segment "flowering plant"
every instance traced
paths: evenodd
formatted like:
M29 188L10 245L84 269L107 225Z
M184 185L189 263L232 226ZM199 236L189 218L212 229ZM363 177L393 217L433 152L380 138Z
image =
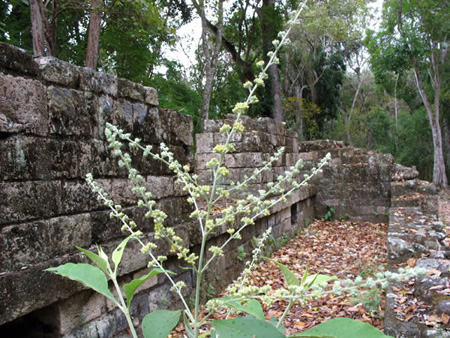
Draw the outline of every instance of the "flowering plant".
M171 290L179 296L184 308L176 311L158 310L151 312L143 319L142 331L145 338L167 337L182 317L188 338L211 337L245 337L272 338L285 337L282 324L289 311L296 302L304 303L312 297L320 297L330 293L357 292L359 288L379 286L386 286L388 280L416 275L416 271L410 270L393 273L379 273L376 280L338 281L336 277L317 274L310 275L307 269L300 279L282 264L276 263L284 275L288 288L272 291L269 286L259 287L250 286L247 278L251 270L260 259L264 243L271 231L270 227L257 242L252 259L237 282L228 289L229 296L209 300L204 306L205 314L200 317L200 292L206 271L215 259L223 255L224 249L231 241L239 240L244 229L254 224L256 219L270 213L269 209L290 197L294 191L303 186L331 160L329 154L308 174L298 178L303 164L301 159L274 182L267 184L267 188L227 206L219 217L212 217L212 207L221 200L229 198L231 192L242 190L262 172L270 170L283 153L282 148L243 182L233 182L229 189L222 187L217 183L230 173L224 163L225 156L235 150L231 141L234 134L245 130L240 117L248 111L249 105L258 101L255 92L258 87L264 85L269 65L278 63L277 52L287 41L291 25L296 23L302 10L302 5L294 14L287 31L279 34L279 40L274 41L275 51L270 53L267 65L262 61L257 62L262 71L254 81L245 83L244 87L249 91L246 101L237 103L233 109L237 120L231 125L225 124L219 129L225 136L225 142L214 147L213 152L218 155L205 164L213 173L212 185L200 185L197 175L191 174L190 168L179 163L166 145L161 144L159 153L153 152L152 146L143 146L140 139L132 139L131 135L111 124L107 124L105 134L113 155L117 157L119 166L125 168L133 185L132 191L138 198L137 205L146 210L145 217L153 219L155 240L164 239L170 244L170 254L174 254L197 275L193 309L189 305L182 290L186 287L184 281L175 281L174 273L164 267L167 256L154 254L157 248L156 241L147 241L133 220L116 204L110 199L107 192L99 186L91 175L87 175L87 182L98 197L111 211L109 215L122 223L122 231L129 234L111 254L112 265L104 250L98 245L96 253L80 248L96 265L68 263L48 270L82 283L108 298L124 313L133 337L138 338L130 313L130 307L135 293L146 280L158 274L164 274L172 286ZM132 150L142 151L144 157L151 157L166 164L176 175L177 181L188 194L188 202L194 207L190 217L196 220L202 236L199 254L192 252L183 243L183 239L171 228L164 225L167 214L156 208L152 193L143 186L144 179L133 166L130 154L124 150L124 143ZM131 240L139 242L142 253L148 254L151 272L124 285L122 291L117 280L117 271L127 244ZM289 337L342 337L336 329L343 324L328 322L314 329ZM280 298L288 300L288 304L282 316L274 321L266 321L260 302L270 304ZM384 337L382 333L369 325L341 318L346 321L346 333L350 336L366 336L350 332L369 332L374 337ZM226 230L229 236L221 246L208 246L207 239L215 230L236 223L240 225ZM220 320L211 320L213 313L222 308L226 308L231 312L244 313L249 316ZM111 292L108 286L108 278L112 283L117 295ZM202 208L200 201L206 201L206 208ZM330 281L334 283L331 289L326 287Z

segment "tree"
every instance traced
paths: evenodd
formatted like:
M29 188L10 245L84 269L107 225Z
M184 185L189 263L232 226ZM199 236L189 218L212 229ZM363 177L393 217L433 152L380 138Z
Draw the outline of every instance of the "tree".
M99 50L100 28L101 24L102 10L102 2L99 0L91 0L90 18L89 22L88 39L87 45L85 66L95 70L97 67L97 62Z
M421 98L427 114L431 129L434 149L434 159L433 182L439 188L446 188L448 184L443 153L443 141L440 123L440 117L441 91L443 83L443 74L449 46L448 36L450 31L450 6L447 1L437 0L424 0L419 2L414 0L391 0L384 3L382 29L378 34L373 35L370 46L371 61L375 74L380 76L387 71L404 72L411 68L414 74L417 90Z
M198 15L200 16L202 27L202 48L204 60L203 59L204 71L204 83L202 93L202 105L201 114L202 130L204 122L209 119L210 102L213 86L213 84L219 60L219 56L222 44L223 28L223 0L218 0L218 5L216 9L217 20L217 24L214 25L215 29L211 29L211 24L206 17L206 6L204 0L198 0L200 1L193 0L193 3ZM215 40L213 43L210 33L215 34Z
M300 138L305 139L303 108L299 105L305 100L320 106L323 113L319 115L321 125L326 118L333 119L337 114L338 108L340 108L340 94L339 89L342 84L346 67L359 60L358 55L361 55L362 38L368 13L367 0L354 1L346 0L321 0L314 2L304 14L301 24L296 27L291 38L292 43L286 50L284 59L283 84L284 96L288 98L296 98L299 104L296 117L297 130Z

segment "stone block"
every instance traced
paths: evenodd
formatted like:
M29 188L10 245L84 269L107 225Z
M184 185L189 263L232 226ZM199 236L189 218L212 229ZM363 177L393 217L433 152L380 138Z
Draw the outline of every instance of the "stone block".
M53 134L73 136L92 136L93 134L94 119L95 113L92 109L92 102L93 98L92 94L82 92L70 89L50 86L47 90L47 94L50 123L50 133Z
M225 165L230 168L234 168L238 167L243 168L247 167L248 168L255 168L263 166L263 155L260 153L254 152L256 153L243 153L231 154L225 155Z
M114 101L110 116L106 118L106 122L107 121L125 130L125 132L133 133L133 137L135 137L133 130L133 104L128 101Z
M95 96L92 101L93 111L94 111L93 115L95 120L94 127L94 137L99 140L106 141L105 132L106 122L112 122L111 115L112 117L112 112L114 104L114 100L111 96L107 95L102 95L100 96Z
M141 85L122 78L117 78L117 84L118 96L142 102L144 101L145 91L145 87Z
M169 123L165 128L169 127L170 135L170 144L179 145L185 145L191 147L194 145L193 138L194 125L193 124L193 119L191 116L171 111L167 112Z
M41 57L35 60L39 67L41 76L43 80L56 84L64 85L65 86L74 88L76 87L80 77L80 68L67 62L63 61L51 56L46 57Z
M97 93L110 95L116 98L118 90L117 78L110 74L97 72L91 69L87 68L80 68L80 90L91 91Z
M196 147L197 151L196 154L208 153L212 153L212 151L214 144L214 134L212 133L198 133L200 134L196 134Z
M205 170L206 168L206 164L214 157L218 159L221 157L219 156L221 155L212 153L210 154L198 154L198 152L195 156L195 164L196 170ZM230 156L232 155L228 155L226 156Z
M45 92L45 88L39 81L6 75L0 72L0 91L3 95L0 95L0 132L5 133L15 133L22 132L40 135L47 135L49 128L49 118L47 110L47 105Z
M86 290L76 294L69 298L57 303L57 313L59 328L59 333L65 336L69 334L81 325L81 323L87 323L100 318L106 311L106 298L102 295L90 290Z
M168 132L167 128L168 124L167 121L164 121L162 114L158 108L150 108L145 115L135 115L133 122L134 137L138 137L142 139L144 143L149 144L157 144L168 141Z
M101 210L97 211L90 212L90 220L92 232L92 243L105 243L112 240L122 237L123 235L121 231L121 224L119 220L110 218L110 210Z
M156 89L151 87L144 87L145 95L145 103L146 103L153 106L158 106L159 104L158 98L158 94Z
M26 223L4 227L2 230L2 236L3 240L1 244L3 260L0 264L1 269L18 269L24 266L38 263L64 253L74 251L76 245L81 246L86 246L91 244L91 232L88 214L52 218L49 220Z
M0 42L0 69L2 69L16 73L34 76L38 75L39 69L36 63L35 63L32 55L23 49L17 47L4 42Z
M34 310L39 309L65 298L83 289L82 285L52 273L43 270L49 267L61 265L68 262L69 258L72 262L81 262L81 255L77 255L72 257L58 258L32 266L20 271L14 272L10 272L0 275L0 325L13 320Z
M30 179L43 179L45 180L57 178L84 178L85 174L90 170L91 146L82 142L50 139L28 136L13 136L0 143L0 176L5 180Z
M99 209L103 207L103 202L97 200L97 195L92 192L91 189L85 181L79 180L71 180L69 181L63 181L61 184L61 198L62 214L69 214L82 213L87 211ZM97 180L96 179L97 183L102 183L101 180ZM108 193L111 190L107 189Z
M146 181L147 187L150 192L152 192L154 199L160 199L172 196L175 194L175 190L174 183L175 178L172 176L147 176Z
M61 210L61 187L59 182L51 181L29 181L27 182L8 182L0 183L0 199L3 203L0 203L0 213L2 216L0 219L0 224L10 224L16 222L21 222L33 219L37 219L51 217L57 215Z

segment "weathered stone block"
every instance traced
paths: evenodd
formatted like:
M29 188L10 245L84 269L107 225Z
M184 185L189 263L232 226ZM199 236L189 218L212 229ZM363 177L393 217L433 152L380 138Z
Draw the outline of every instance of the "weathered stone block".
M0 183L0 199L3 203L0 203L0 213L2 216L0 219L0 224L7 224L35 219L50 217L59 213L61 209L61 187L59 182L51 182L30 181L28 182L16 182Z
M134 100L143 102L145 93L144 86L141 85L122 78L117 78L118 95L122 97Z
M158 106L159 104L158 98L158 94L156 89L151 87L144 87L145 95L145 103L146 103L153 106Z
M103 207L103 202L97 200L97 196L91 191L91 189L85 181L79 180L63 181L61 188L61 198L62 214L70 214L81 213L92 210L98 209ZM95 180L102 186L104 180ZM110 189L106 189L106 191L110 192Z
M69 141L22 136L14 136L0 142L0 177L6 180L15 179L38 179L71 178L84 177L91 167L90 159L91 157L91 146L82 142Z
M133 104L128 101L114 101L114 102L110 117L105 120L125 130L125 132L133 133Z
M93 97L88 93L84 93L79 91L57 87L49 86L47 92L49 112L49 116L51 123L51 133L53 134L91 136L93 134L94 114L91 109Z
M47 105L45 92L45 88L39 81L6 75L0 72L0 91L3 95L0 95L0 132L7 133L12 133L23 132L44 135L48 134L49 124L49 118L47 110Z
M83 289L83 286L66 278L44 271L48 267L61 265L68 262L68 258L57 258L17 272L9 272L0 276L0 325L26 314L36 309L42 308L60 299L67 298L74 293ZM77 255L70 258L72 262L81 262L81 255Z
M196 134L196 144L197 154L206 153L212 153L214 142L214 134L212 133L198 133L200 134Z
M37 65L34 61L32 55L26 51L22 49L4 42L0 42L0 69L3 69L7 71L16 72L20 74L33 75L38 75L39 69Z
M178 145L182 144L188 146L193 146L193 118L190 116L171 111L167 113L169 120L169 124L168 124L171 133L170 142L172 144Z
M80 89L97 93L110 95L116 98L118 89L117 81L116 77L110 74L97 72L91 69L87 68L80 68Z
M2 234L3 242L0 246L3 246L2 254L3 258L0 264L1 269L11 269L15 270L31 264L36 264L42 261L50 259L60 254L74 251L76 245L83 246L88 246L91 242L91 232L88 214L82 215L78 215L53 218L47 221L34 222L17 225L9 226L2 229Z
M56 304L59 329L60 334L64 335L68 335L83 323L87 323L100 318L106 311L106 298L102 295L89 290L85 290L75 295Z
M63 61L51 56L46 57L41 57L35 60L40 70L41 75L43 79L52 83L59 84L70 87L75 88L79 80L80 74L80 68L67 62Z

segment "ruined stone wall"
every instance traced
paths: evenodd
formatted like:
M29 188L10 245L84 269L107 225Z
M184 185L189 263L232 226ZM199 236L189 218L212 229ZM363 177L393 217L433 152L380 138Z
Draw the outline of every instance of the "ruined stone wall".
M149 239L153 239L152 222L144 217L143 211L135 207L126 172L119 168L106 146L104 132L106 122L117 124L157 149L161 142L166 143L181 163L195 167L193 152L193 123L189 116L158 109L157 91L110 75L74 66L51 57L34 59L23 50L1 43L0 52L0 336L49 337L118 337L127 327L122 315L109 301L75 283L42 270L49 267L71 262L86 262L86 258L74 248L78 246L95 250L94 245L99 243L106 252L111 252L124 236L120 231L120 225L110 219L109 212L92 194L84 182L85 175L91 171L95 178L139 225ZM242 233L243 241L234 242L211 269L207 277L210 290L218 292L238 275L244 264L237 257L237 246L242 245L247 252L251 250L251 240L272 225L277 237L294 232L298 226L311 221L314 216L312 197L316 191L311 187L300 191L293 198L271 210L271 215L257 220L256 224ZM167 225L174 227L177 233L193 251L197 251L201 238L188 216L192 211L184 192L175 185L172 173L160 163L153 160L142 160L141 156L133 154L135 166L145 178L148 189L154 193L158 207L168 214ZM133 301L132 313L138 323L149 311L159 308L181 308L180 304L170 291L170 287L162 276L156 276L145 283ZM123 267L119 272L121 285L146 273L147 259L131 241L124 254ZM291 144L290 155L296 152L294 136L272 122L264 121L271 130L265 136L273 138L271 151L277 147ZM192 291L195 276L178 266L174 257L169 257L167 268L177 273L176 280L183 280L188 286L185 290L187 297ZM257 150L251 148L252 140L244 140L234 160L254 158L258 162ZM241 176L260 162L243 166L230 164L234 175ZM218 246L230 236L222 228L208 243ZM161 242L157 254L168 254L168 246ZM270 180L283 171L287 163L280 163ZM199 135L199 155L203 143Z
M181 163L192 165L193 125L190 116L159 110L156 90L112 76L77 67L50 57L35 60L22 50L0 43L0 291L0 325L30 313L23 321L27 325L9 324L15 336L42 336L44 331L53 332L49 336L69 335L85 323L87 337L105 337L125 328L124 320L105 299L83 290L82 286L42 270L48 267L68 262L78 262L86 260L76 251L75 246L88 248L97 243L109 251L123 238L118 223L110 220L108 211L92 194L83 180L90 171L110 194L140 225L152 238L152 223L144 217L142 211L133 206L135 202L125 171L119 168L106 146L104 134L105 122L111 122L120 125L147 144L157 147L162 141L167 144ZM174 227L189 242L186 227L190 207L185 200L185 193L174 184L174 175L159 162L135 156L135 166L145 178L147 187L154 193L158 207L169 215L167 224ZM131 242L121 273L123 282L146 271L147 259L140 253L139 248ZM134 310L139 318L158 302L149 301L152 293L138 295ZM154 278L145 285L151 291L163 286L163 279ZM177 276L188 281L192 278L187 273ZM28 332L15 332L27 327ZM0 331L9 330L6 324ZM161 253L168 250L163 246Z
M333 218L340 218L354 220L360 220L376 222L388 222L389 210L391 202L391 179L394 164L392 155L358 149L344 142L338 141L319 140L319 141L300 142L299 149L306 161L305 170L309 170L310 167L329 152L331 156L330 164L324 168L324 173L313 180L317 188L317 193L315 201L316 215L322 218L332 207L334 211Z
M110 302L77 284L50 273L42 272L46 267L87 260L75 250L75 245L87 248L100 244L109 253L121 240L120 226L109 218L109 212L90 192L84 182L85 175L91 171L116 202L122 204L148 237L152 238L152 223L135 207L126 173L118 167L106 146L103 134L106 121L117 124L157 149L161 142L166 143L181 163L190 165L204 183L211 182L211 172L204 166L213 154L213 146L224 141L219 129L224 121L208 121L204 133L197 135L197 154L193 155L192 119L185 115L159 109L156 90L105 74L74 66L50 57L35 60L22 50L0 43L0 336L55 337L114 337L126 329L125 320ZM275 237L291 234L305 226L317 216L323 217L330 206L336 211L335 217L385 221L390 203L392 156L358 150L341 142L319 141L298 143L294 132L286 130L284 125L265 118L255 120L244 118L245 132L234 135L235 153L227 155L224 163L230 168L230 178L220 183L227 186L230 180L241 180L263 165L280 146L286 147L286 152L270 171L265 172L249 183L248 191L255 192L274 180L299 159L304 161L305 174L329 151L332 156L331 164L309 186L299 190L285 202L271 209L270 215L259 219L242 233L243 240L234 242L211 269L207 279L212 291L219 291L237 276L244 263L237 258L237 246L250 252L252 238L271 226ZM185 202L186 194L175 185L172 173L160 163L134 154L136 166L146 180L147 186L155 195L157 206L169 215L166 224L173 227L193 251L199 250L200 236L190 222L191 207ZM133 302L133 315L138 322L147 313L157 308L180 307L163 277L157 276L147 281ZM123 267L120 271L122 284L147 272L147 260L132 242L125 253ZM179 275L175 278L187 282L186 295L190 294L194 285L194 275L176 265L175 257L169 257L168 267ZM220 245L230 236L222 229L209 241L210 245ZM167 254L168 246L161 243L158 254ZM236 193L232 198L242 197L242 193Z

